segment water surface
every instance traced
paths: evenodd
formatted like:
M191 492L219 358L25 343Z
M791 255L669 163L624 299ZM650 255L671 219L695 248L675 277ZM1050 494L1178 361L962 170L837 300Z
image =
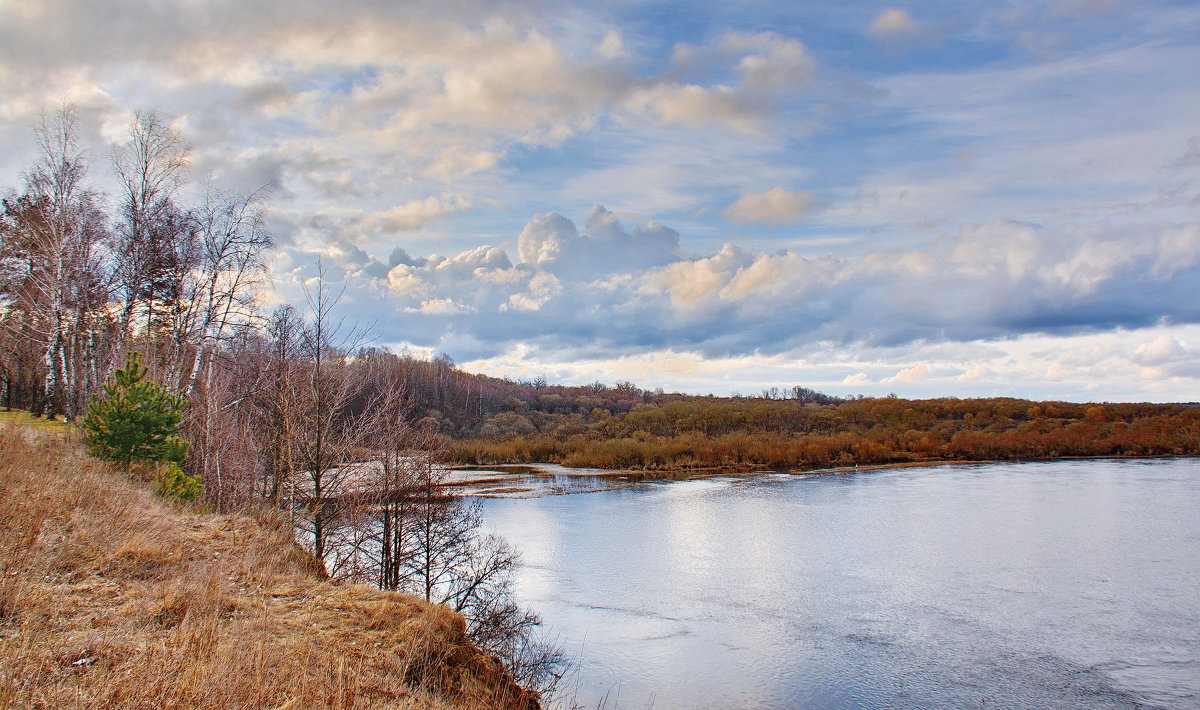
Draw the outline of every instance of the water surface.
M955 466L810 476L765 475L666 482L629 482L622 487L583 494L484 499L484 522L524 553L517 595L537 610L580 664L565 699L591 708L1194 708L1200 705L1200 466L1196 460L1125 460Z

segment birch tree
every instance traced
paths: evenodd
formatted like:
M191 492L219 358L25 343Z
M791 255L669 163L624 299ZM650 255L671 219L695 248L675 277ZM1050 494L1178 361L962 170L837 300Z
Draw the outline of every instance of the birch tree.
M193 255L190 249L180 249L180 241L190 238L190 221L177 204L177 195L185 180L191 148L172 128L152 111L138 111L131 119L128 142L113 149L112 160L121 185L115 249L120 256L114 287L115 295L121 303L118 326L118 340L108 358L111 365L129 337L140 309L145 311L147 335L154 331L155 301L171 290L171 277L181 269L181 254Z
M185 347L190 345L192 350L190 367L180 370L181 380L178 386L185 396L190 395L202 373L211 378L214 353L236 327L250 325L255 297L266 276L265 255L273 245L273 239L266 226L264 204L268 191L264 189L245 194L221 192L210 184L201 205L193 211L193 221L198 239L198 258L194 272L189 275L187 299L190 307L175 339L176 359L182 363L185 359Z
M25 176L25 195L4 201L3 258L6 263L5 296L10 305L28 314L24 324L35 334L39 344L43 377L41 406L43 414L49 418L61 413L72 419L78 414L82 398L74 395L89 388L82 374L88 357L79 350L95 343L94 316L106 299L98 292L104 266L95 258L98 245L105 236L104 220L94 194L85 184L89 160L79 143L77 112L72 105L64 104L53 115L44 115L34 130L40 157Z

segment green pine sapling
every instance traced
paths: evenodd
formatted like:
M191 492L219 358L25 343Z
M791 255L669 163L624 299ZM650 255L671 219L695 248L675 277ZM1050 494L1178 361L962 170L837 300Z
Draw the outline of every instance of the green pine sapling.
M185 400L180 396L171 394L161 385L146 378L147 370L139 353L129 352L124 367L117 370L103 386L104 396L93 399L83 423L90 452L99 458L120 463L128 470L135 461L165 464L165 469L156 475L157 488L164 496L191 501L203 492L199 477L188 476L179 466L187 457L188 443L178 435Z

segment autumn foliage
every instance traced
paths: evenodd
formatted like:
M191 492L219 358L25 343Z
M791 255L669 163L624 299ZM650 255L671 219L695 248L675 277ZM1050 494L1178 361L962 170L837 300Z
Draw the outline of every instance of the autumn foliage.
M1038 402L1010 398L909 400L894 398L871 398L824 404L762 398L695 398L639 405L627 413L597 418L580 432L535 432L513 437L475 437L454 443L453 456L462 463L557 462L565 465L617 469L663 469L696 468L804 470L836 466L951 460L1030 460L1063 457L1200 455L1200 408L1177 405Z

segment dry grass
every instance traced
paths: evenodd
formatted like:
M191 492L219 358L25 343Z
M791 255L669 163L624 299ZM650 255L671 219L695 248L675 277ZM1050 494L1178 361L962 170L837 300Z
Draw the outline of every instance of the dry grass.
M50 431L65 434L70 431L70 427L61 417L51 420L40 417L35 417L26 411L0 411L0 425L16 424L39 431Z
M412 597L321 580L310 558L292 543L286 523L271 515L254 517L183 512L99 463L77 454L65 435L0 424L0 710L11 708L392 708L537 708L535 699L514 686L499 662L468 645L460 616Z

